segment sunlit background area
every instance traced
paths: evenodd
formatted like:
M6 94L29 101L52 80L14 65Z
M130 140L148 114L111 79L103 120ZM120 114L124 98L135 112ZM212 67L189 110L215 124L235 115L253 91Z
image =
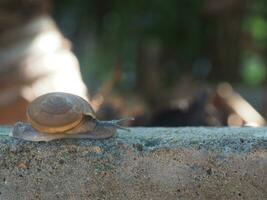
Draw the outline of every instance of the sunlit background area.
M253 1L237 0L206 0L198 1L178 0L160 1L80 0L73 1L69 0L54 1L50 0L5 0L0 2L0 124L10 124L26 119L25 111L29 102L41 94L53 91L69 92L83 97L90 101L99 119L115 119L124 116L133 116L136 120L128 125L137 126L262 126L266 125L267 111L266 63L267 37L267 2L260 0Z

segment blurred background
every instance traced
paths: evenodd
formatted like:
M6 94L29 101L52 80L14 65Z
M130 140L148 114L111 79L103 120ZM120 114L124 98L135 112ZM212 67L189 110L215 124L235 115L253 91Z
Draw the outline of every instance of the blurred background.
M176 0L162 1L158 0L148 1L94 0L62 0L58 1L46 0L1 0L0 5L0 124L12 124L19 120L26 121L25 112L27 104L39 95L53 91L62 91L77 94L87 99L92 105L99 119L112 119L124 116L132 116L137 119L129 125L138 126L264 126L267 115L266 59L267 49L267 2L263 0L204 0L200 1Z

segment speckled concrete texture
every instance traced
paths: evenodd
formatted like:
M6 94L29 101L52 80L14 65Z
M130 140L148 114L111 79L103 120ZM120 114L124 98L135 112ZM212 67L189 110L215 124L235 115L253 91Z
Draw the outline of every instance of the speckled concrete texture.
M73 140L69 139L50 142L32 142L22 141L4 136L0 136L0 196L0 200L61 199L140 199L167 200L214 199L252 199L262 200L267 199L267 128L132 128L130 132L119 131L114 138L106 140ZM0 129L0 135L10 132L10 127Z

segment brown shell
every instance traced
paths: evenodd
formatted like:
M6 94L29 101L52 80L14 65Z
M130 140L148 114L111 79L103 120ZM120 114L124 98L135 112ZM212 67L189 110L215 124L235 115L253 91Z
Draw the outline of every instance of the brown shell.
M94 112L92 108L88 102L82 98L78 96L71 94L59 92L53 92L55 93L50 93L40 96L30 103L27 109L27 116L29 121L32 125L32 127L41 132L48 133L58 133L67 131L72 129L76 127L81 124L85 116L89 116L95 118Z

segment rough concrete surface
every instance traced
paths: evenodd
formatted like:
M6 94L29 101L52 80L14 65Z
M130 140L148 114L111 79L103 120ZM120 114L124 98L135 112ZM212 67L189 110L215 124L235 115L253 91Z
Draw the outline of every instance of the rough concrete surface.
M147 199L159 200L186 199L250 199L267 199L267 128L132 128L130 132L118 131L115 137L105 140L73 140L69 139L50 142L30 142L13 139L4 136L0 136L0 200L35 199ZM3 127L0 131L0 135L12 131L9 127Z

